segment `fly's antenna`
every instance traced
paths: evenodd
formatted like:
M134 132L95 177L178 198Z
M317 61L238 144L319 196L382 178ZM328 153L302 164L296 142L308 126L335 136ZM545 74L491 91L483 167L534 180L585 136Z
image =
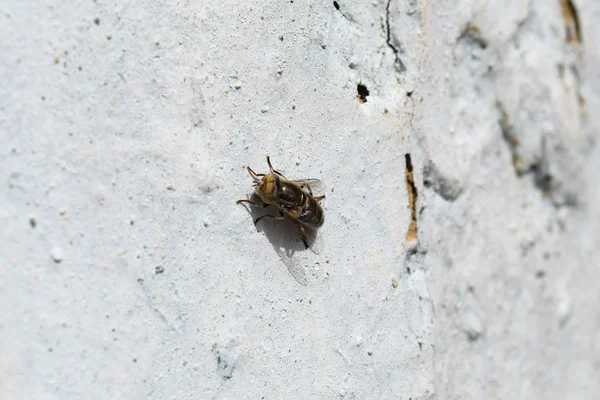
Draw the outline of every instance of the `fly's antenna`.
M287 178L282 174L278 171L273 168L270 159L270 158L268 155L266 156L267 162L271 172L282 177L283 178L287 180Z
M270 170L273 174L275 172L273 167L272 166L270 159L270 158L267 154L266 159Z

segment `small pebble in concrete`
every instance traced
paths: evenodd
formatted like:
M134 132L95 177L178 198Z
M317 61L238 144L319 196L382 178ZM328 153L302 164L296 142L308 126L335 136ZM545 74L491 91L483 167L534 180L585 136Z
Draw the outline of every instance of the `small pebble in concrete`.
M54 247L53 247L50 253L51 258L57 263L58 263L62 262L63 258L63 252L61 248L57 246L56 246Z
M485 327L484 322L478 313L473 311L471 311L464 314L462 320L463 329L469 341L475 341L479 339L484 332Z

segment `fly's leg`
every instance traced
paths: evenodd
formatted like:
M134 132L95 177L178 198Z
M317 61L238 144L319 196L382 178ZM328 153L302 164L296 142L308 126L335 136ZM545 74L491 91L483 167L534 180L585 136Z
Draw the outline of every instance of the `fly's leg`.
M289 179L285 177L285 176L278 171L273 168L271 163L270 161L270 157L268 156L267 155L266 159L271 172L280 176L287 180Z
M269 204L263 204L257 203L247 199L236 200L236 204L247 203L248 203L256 207L262 208L266 208L269 207Z
M307 240L307 235L304 226L302 226L298 221L296 224L300 230L302 236L302 240L304 244L306 249L310 248L309 247Z
M247 166L247 170L248 170L252 177L258 177L265 176L265 174L258 174L253 171L249 166Z
M313 198L318 201L319 201L324 199L325 197L325 195L321 195L323 196L317 196Z
M257 224L261 219L266 217L278 220L282 220L286 218L285 217L284 215L280 210L280 214L279 216L265 215L261 216L254 221L254 224Z
M305 228L302 224L298 219L302 211L301 207L296 207L294 208L287 208L282 211L294 222L294 223L299 229L302 236L302 240L307 250L309 246L307 238L307 234Z
M309 247L307 239L307 235L304 226L294 217L289 214L289 211L287 211L287 214L290 219L294 222L301 232L303 244L304 244L306 249L310 248Z

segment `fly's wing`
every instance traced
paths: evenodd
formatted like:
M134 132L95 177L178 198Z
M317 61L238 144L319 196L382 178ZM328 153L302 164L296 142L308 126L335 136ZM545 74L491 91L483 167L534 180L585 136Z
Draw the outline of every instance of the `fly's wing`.
M297 240L298 250L282 249L276 249L281 260L285 265L292 276L301 286L307 286L321 283L329 278L328 266L322 253L323 247L319 246L319 254L315 253L315 248L311 243L308 250L303 248L304 246L299 238Z
M321 230L311 229L305 226L305 231L307 235L307 241L309 246L308 249L317 256L321 254L323 250L324 246L324 242L323 238L326 230Z
M272 240L271 243L281 260L295 280L301 285L305 286L310 285L317 284L326 280L329 276L327 260L325 249L323 235L326 231L321 230L317 231L307 230L307 240L310 247L306 249L301 239L300 233L296 226L290 220L286 221L273 221L274 227L279 230L276 235L276 240Z
M318 179L314 178L309 178L307 179L300 179L292 180L292 182L300 186L304 190L310 193L311 195L316 196L323 195L325 192L325 186L324 182Z

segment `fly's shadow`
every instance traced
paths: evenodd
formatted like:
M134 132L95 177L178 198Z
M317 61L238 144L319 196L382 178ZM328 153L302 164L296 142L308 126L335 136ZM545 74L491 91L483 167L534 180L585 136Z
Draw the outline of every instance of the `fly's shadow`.
M323 280L324 276L319 259L322 249L321 231L306 229L307 236L308 250L304 244L299 229L289 218L278 220L270 218L262 218L256 225L257 232L263 232L284 264L297 282L304 286L314 282ZM264 215L279 216L279 211L275 204L263 209L258 207L245 206L251 216L253 221ZM260 203L259 195L253 194L249 200Z

